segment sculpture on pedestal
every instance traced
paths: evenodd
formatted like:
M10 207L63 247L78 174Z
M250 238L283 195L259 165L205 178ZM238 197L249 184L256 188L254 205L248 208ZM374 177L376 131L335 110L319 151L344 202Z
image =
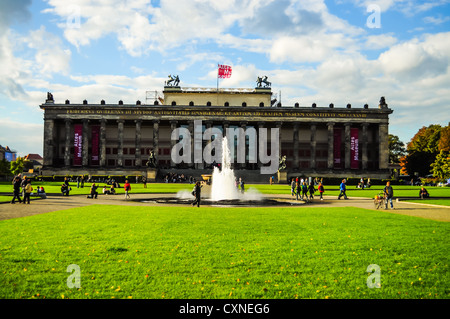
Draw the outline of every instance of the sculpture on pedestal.
M156 157L153 148L150 152L147 164L146 165L151 168L157 168L157 166Z
M165 82L165 86L173 86L175 87L179 85L180 80L178 75L174 76L173 75L169 75L169 80Z
M264 77L257 77L257 86L258 88L262 88L264 84L264 87L271 87L271 81L270 83L267 79L269 78L266 76L262 76Z

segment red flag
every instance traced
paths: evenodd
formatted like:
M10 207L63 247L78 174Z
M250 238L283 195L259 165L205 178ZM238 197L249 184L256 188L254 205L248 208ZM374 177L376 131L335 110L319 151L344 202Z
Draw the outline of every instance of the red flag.
M218 68L218 78L230 78L231 76L232 70L231 66L224 65L220 65L219 63Z

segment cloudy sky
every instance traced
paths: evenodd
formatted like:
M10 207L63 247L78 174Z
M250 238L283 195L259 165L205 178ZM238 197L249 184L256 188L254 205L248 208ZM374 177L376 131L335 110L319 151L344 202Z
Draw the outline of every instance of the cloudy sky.
M390 132L407 143L421 126L435 124L447 125L450 120L450 0L421 1L407 0L128 0L1 0L0 5L0 144L17 150L19 154L42 153L43 113L38 106L45 102L47 90L52 92L57 103L63 103L68 98L73 104L87 99L90 103L98 103L103 99L108 103L146 101L146 91L161 91L169 74L179 75L182 87L216 87L218 64L232 65L232 77L220 81L220 88L254 88L257 76L268 75L275 93L280 94L283 106L291 106L298 101L304 107L316 102L319 107L326 107L331 103L340 108L351 102L353 107L361 107L366 103L376 108L381 96L385 96L388 104L394 111L390 119Z

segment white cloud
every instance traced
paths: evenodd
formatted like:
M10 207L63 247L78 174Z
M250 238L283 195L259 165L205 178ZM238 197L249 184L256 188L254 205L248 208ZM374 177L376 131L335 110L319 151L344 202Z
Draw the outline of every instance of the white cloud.
M43 124L34 124L26 123L8 118L0 119L0 135L3 139L0 143L4 146L8 145L9 146L17 151L19 156L24 156L30 153L42 154L43 136Z

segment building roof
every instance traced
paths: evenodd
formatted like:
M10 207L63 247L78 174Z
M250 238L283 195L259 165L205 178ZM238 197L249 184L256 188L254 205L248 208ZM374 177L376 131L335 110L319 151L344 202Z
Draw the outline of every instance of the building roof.
M30 160L43 160L43 158L38 154L29 154L25 156L24 159L32 161Z

